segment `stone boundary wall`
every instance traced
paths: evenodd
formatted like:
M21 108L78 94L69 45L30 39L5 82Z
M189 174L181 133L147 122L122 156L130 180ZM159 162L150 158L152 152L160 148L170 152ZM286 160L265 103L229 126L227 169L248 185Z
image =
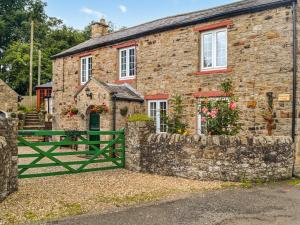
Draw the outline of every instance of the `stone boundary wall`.
M243 181L247 180L254 181L266 181L286 179L292 177L293 164L294 158L294 148L291 137L276 137L260 136L256 137L250 136L187 136L167 134L154 134L153 124L145 122L132 122L127 124L126 135L126 167L130 170L141 172L146 172L170 176L175 176L193 179L204 180Z
M16 137L17 139L17 122L10 119L0 119L0 202L4 200L8 195L12 193L18 189L18 177L17 179L18 171L18 151Z

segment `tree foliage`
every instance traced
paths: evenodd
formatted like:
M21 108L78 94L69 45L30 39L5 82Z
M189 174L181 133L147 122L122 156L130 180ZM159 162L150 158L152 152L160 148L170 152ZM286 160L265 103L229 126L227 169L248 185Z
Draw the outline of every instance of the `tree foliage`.
M88 39L91 33L87 27L84 31L79 31L69 27L65 26L61 20L53 17L48 17L45 12L46 3L40 0L0 0L0 79L2 79L16 91L22 95L28 94L29 78L30 31L31 20L34 20L34 38L33 71L33 86L37 86L38 56L38 50L42 50L42 69L41 84L50 81L52 76L52 65L51 56L71 47Z

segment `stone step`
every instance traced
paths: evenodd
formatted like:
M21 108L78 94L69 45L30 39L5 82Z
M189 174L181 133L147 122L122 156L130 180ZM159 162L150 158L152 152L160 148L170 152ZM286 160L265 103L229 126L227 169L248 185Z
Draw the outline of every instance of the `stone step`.
M25 125L23 128L23 130L42 130L46 127L43 125Z
M37 116L26 116L25 119L39 119L39 117Z
M39 124L42 123L38 120L25 120L25 123L28 124Z

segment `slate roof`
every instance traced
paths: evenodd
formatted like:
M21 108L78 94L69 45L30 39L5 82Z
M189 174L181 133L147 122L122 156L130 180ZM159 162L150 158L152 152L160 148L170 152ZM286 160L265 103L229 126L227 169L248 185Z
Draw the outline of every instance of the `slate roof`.
M60 53L53 56L52 58L57 58L70 55L103 46L110 45L137 38L154 33L162 32L168 30L191 25L215 19L219 19L242 14L265 10L270 8L274 8L291 4L293 2L297 0L244 0L241 1L213 8L189 13L172 16L160 19L129 28L111 33L104 36L88 40L82 43Z
M120 100L130 100L142 102L144 101L143 97L137 93L135 89L134 89L128 84L120 84L122 85L114 84L104 83L104 84L110 91L110 93L115 93L116 98Z
M110 94L114 94L116 96L117 100L126 100L130 101L143 102L144 100L143 96L142 96L132 87L128 84L127 83L123 84L112 84L99 81L97 79L93 78L90 79L90 80L81 87L80 88L75 95L75 97L87 86L89 82L94 81L97 85L102 86L107 89Z
M50 82L40 85L36 86L36 88L52 88L52 82Z

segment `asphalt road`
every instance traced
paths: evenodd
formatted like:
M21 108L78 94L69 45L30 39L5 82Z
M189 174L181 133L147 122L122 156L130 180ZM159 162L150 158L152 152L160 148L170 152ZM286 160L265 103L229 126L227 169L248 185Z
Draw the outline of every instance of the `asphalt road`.
M263 186L247 189L235 188L211 192L205 192L201 194L193 194L181 199L174 200L167 202L160 202L138 207L127 208L117 212L113 212L105 214L80 216L47 223L49 225L131 225L300 225L300 186L289 186L285 184L273 185Z

